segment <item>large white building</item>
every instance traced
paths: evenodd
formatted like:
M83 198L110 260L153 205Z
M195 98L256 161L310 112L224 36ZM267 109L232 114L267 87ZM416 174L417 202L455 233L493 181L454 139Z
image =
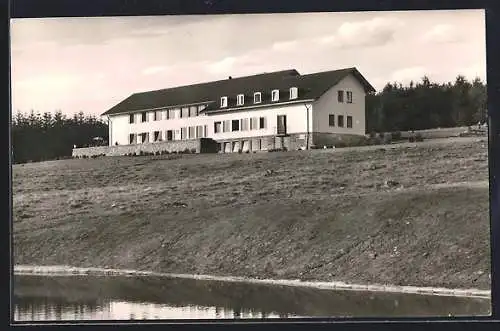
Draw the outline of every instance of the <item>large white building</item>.
M348 137L365 135L365 95L375 90L355 67L338 70L302 75L295 70L280 71L192 85L134 94L102 114L108 118L110 145L128 145L207 138L211 138L219 143L220 151L227 152L242 150L266 150L274 148L304 149L313 146L333 145L338 141Z

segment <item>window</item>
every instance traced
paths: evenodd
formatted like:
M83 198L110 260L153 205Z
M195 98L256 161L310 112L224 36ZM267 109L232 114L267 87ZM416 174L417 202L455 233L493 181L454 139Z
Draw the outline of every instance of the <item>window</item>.
M206 107L206 105L199 105L198 108L198 113L199 113L205 109Z
M277 118L277 134L280 135L285 135L287 132L287 126L286 115L278 115Z
M143 122L147 122L147 112L142 112L141 115L141 121Z
M347 91L346 94L347 103L352 103L352 91Z
M239 94L237 97L237 104L240 105L244 105L244 101L245 97L243 94Z
M188 107L184 107L182 108L181 109L180 118L185 118L189 117L189 109Z
M130 114L129 117L129 123L132 124L134 123L134 114Z
M167 112L167 119L174 119L175 117L175 110L173 109L169 109Z
M171 130L167 130L166 133L166 140L168 141L172 141L173 139L173 131Z
M352 116L347 116L347 128L352 128Z
M231 121L229 120L227 120L223 122L223 132L229 132L231 131L230 124L231 126Z
M227 97L221 97L221 108L227 107Z
M194 139L196 138L195 133L196 135L196 127L192 126L188 128L189 138L190 139Z
M130 134L129 137L129 144L135 144L136 142L136 134Z
M219 121L217 122L215 122L214 125L214 133L220 133L222 131L221 127L222 123Z
M254 94L254 102L255 104L260 103L261 103L262 99L261 101L261 92L257 92L255 93Z
M154 141L157 142L162 140L161 133L161 131L154 131Z
M187 127L183 127L180 132L181 134L181 140L186 140L187 138Z
M272 93L272 101L279 101L279 90L273 90Z
M334 127L335 125L335 115L331 114L329 116L329 125L330 127Z
M259 120L259 129L264 129L266 128L266 124L265 117L260 117Z
M204 136L204 127L200 125L196 127L196 138L203 138Z
M141 142L144 143L148 143L149 141L149 133L141 133Z
M264 139L260 139L260 148L261 150L265 150L269 149L267 147L267 141Z
M340 90L339 92L338 90L338 101L339 103L343 103L344 101L344 91Z
M239 131L240 129L240 121L238 120L232 120L232 131Z
M344 127L344 117L343 115L339 115L338 118L338 127Z
M204 138L208 137L208 125L204 125L203 128L203 137L206 137Z
M158 121L161 120L161 111L155 111L154 114L154 121Z
M250 125L250 130L255 130L259 128L258 125L258 118L251 118Z
M190 107L189 108L189 117L196 117L198 114L198 107L196 106L192 106Z
M249 119L247 118L241 120L241 131L245 131L249 130Z
M260 139L256 139L252 141L252 150L261 150L261 141Z
M298 88L296 87L291 87L290 90L290 97L291 101L293 99L297 99L298 97Z

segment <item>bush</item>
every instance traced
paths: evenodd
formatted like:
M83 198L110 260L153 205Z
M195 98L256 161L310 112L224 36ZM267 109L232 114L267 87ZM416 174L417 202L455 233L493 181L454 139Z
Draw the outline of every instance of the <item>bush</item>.
M377 134L375 131L373 131L369 133L369 137L373 139L374 138L378 135Z
M189 151L193 154L196 154L196 149L194 148Z
M382 142L380 138L374 137L375 138L370 138L367 142L368 145L380 145Z
M392 132L392 136L393 140L401 140L402 135L401 132L402 131L394 131L396 132Z
M424 140L421 134L419 133L418 132L415 136L415 141L418 142L422 142Z
M341 148L348 147L348 144L344 141L338 141L338 142L334 144L335 148Z
M269 149L268 152L283 152L287 151L287 148L276 148L272 149Z

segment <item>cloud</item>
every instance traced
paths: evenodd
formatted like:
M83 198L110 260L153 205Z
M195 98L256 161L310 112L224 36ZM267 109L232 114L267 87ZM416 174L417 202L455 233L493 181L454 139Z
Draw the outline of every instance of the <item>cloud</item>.
M434 26L431 30L427 31L422 37L422 41L430 43L453 43L461 41L463 39L457 30L455 26L448 24L439 24Z
M321 36L315 39L316 42L320 44L326 44L341 48L363 47L378 46L384 45L394 39L394 35L404 23L400 20L391 18L385 18L377 17L372 19L358 22L348 22L344 23L340 26L335 34Z
M144 68L146 69L142 70L142 74L146 75L150 75L155 74L169 70L169 67L165 66L151 66L153 67Z
M420 81L423 76L429 74L428 69L422 66L413 66L415 67L411 67L400 69L394 72L391 76L392 80L395 81L403 83L409 83L412 79L414 82L419 81Z
M272 45L272 50L277 51L287 52L288 51L292 51L298 48L299 44L300 43L296 40L290 40L292 41L277 42Z
M227 73L231 70L232 70L235 65L237 61L237 57L226 57L222 59L222 60L211 63L207 65L206 70L211 73L214 74Z

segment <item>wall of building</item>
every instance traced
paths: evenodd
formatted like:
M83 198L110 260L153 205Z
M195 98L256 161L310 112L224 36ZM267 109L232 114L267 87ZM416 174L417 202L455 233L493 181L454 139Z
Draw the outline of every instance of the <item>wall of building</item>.
M142 116L140 112L134 114L134 123L129 123L130 114L126 114L109 116L112 123L112 139L110 139L110 144L129 145L129 135L132 134L149 133L150 142L153 142L153 135L155 131L161 131L161 140L166 140L166 130L172 130L173 132L174 140L181 140L181 128L183 127L208 125L209 119L204 115L180 118L181 108L174 108L169 110L171 116L167 116L168 109L158 110L158 119L154 121L154 111L146 111L147 121L142 123L141 115ZM200 137L192 137L195 138L202 138Z
M287 133L291 134L307 132L307 123L308 123L306 106L302 103L300 104L284 105L276 107L269 107L257 108L252 110L238 111L211 115L207 116L211 123L208 127L208 136L213 139L218 141L222 140L235 139L242 137L259 137L273 135L277 134L277 115L286 115L287 123ZM250 129L242 131L230 132L226 132L214 133L214 123L219 122L223 123L225 121L240 120L239 126L242 127L242 119L248 119L249 123L251 118L257 118L257 123L260 117L265 117L265 128L261 129ZM312 128L312 112L309 110L309 121L310 131ZM306 105L311 108L311 104L309 103Z
M309 123L309 132L313 127L311 105L309 102L309 112L304 104L283 105L278 107L266 107L250 110L234 111L212 115L203 115L192 117L180 118L180 109L174 109L174 118L167 119L166 111L161 111L161 118L155 121L153 112L147 112L147 122L141 122L141 113L135 114L135 120L133 124L129 124L129 114L110 116L110 129L111 135L110 144L129 145L129 134L149 133L150 142L153 142L153 135L155 131L160 131L162 136L162 140L166 140L166 130L172 130L174 134L174 140L181 140L181 128L196 126L201 126L207 129L202 137L208 137L217 140L237 139L243 137L259 137L277 134L277 115L287 115L287 133L302 133L307 132L307 123ZM239 120L240 131L214 133L214 122L221 122L221 129L223 121ZM250 129L250 124L251 118L256 118L258 124L260 116L265 118L265 128ZM243 119L248 119L248 130L242 130ZM232 126L231 122L228 124Z
M366 94L362 85L352 74L346 77L320 97L313 105L313 132L318 133L331 133L349 135L365 135L365 124L366 120L365 99ZM338 90L344 90L344 103L338 103ZM344 115L344 127L338 127L338 115ZM329 114L335 115L335 126L329 126ZM352 91L352 103L347 103L347 98L346 91ZM347 116L352 116L352 128L347 128ZM319 144L321 141L314 141L314 144Z

